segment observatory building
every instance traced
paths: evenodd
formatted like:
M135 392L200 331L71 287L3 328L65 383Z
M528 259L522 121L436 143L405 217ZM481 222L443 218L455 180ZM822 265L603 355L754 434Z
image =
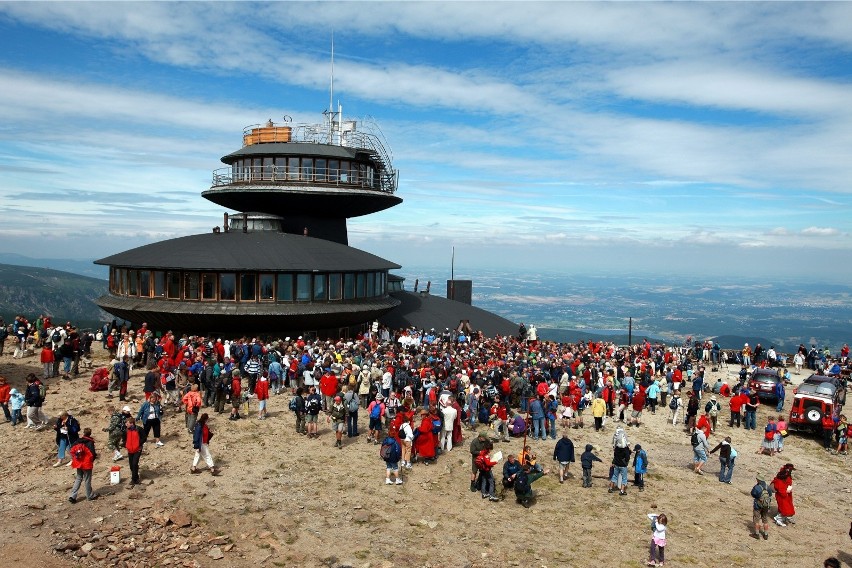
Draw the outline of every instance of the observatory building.
M348 245L347 219L380 211L402 202L396 194L399 173L393 169L391 156L378 129L364 122L344 121L339 107L337 112L326 112L324 124L295 126L288 122L251 126L244 130L242 148L220 159L226 166L213 172L212 186L201 196L237 213L225 213L223 226L205 234L181 237L142 246L95 261L109 267L109 292L95 303L110 314L137 324L147 322L152 328L179 330L196 333L249 333L274 332L344 337L400 305L401 301L390 294L388 270L400 268L397 264Z

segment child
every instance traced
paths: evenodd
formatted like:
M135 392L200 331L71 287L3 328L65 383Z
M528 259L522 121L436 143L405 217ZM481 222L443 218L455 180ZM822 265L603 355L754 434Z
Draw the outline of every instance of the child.
M488 449L482 449L475 460L475 464L479 472L479 480L482 498L487 498L491 501L499 501L495 494L495 483L492 471L493 466L499 462L491 460L488 454Z
M17 389L13 388L10 391L11 424L14 428L19 421L23 421L22 414L22 409L25 404L25 397Z
M537 456L531 452L531 447L527 444L523 449L519 456L519 460L523 466L529 466L534 471L541 472L541 466L536 464Z
M845 415L841 415L836 430L838 438L838 445L834 454L847 455L847 444L850 427L847 423L847 419Z
M784 438L787 434L787 424L784 419L783 415L779 415L776 424L776 432L775 436L776 452L781 453L783 450L783 442Z
M386 468L386 476L385 485L399 485L403 483L402 477L399 468L399 462L401 455L401 448L399 443L396 438L387 435L380 448L380 456L385 462ZM395 481L390 480L392 475L396 477Z
M769 417L767 425L765 428L764 438L760 447L755 453L760 454L769 453L770 457L775 455L775 436L777 429L774 417Z
M593 444L587 444L585 450L581 456L581 464L583 472L583 487L588 488L592 487L592 466L595 461L602 462L602 460L593 453Z
M640 491L644 491L644 475L647 471L647 466L648 460L646 451L642 449L641 445L636 444L634 448L634 457L633 464L635 476L634 479L634 485L639 488Z
M656 566L660 567L664 566L664 551L666 544L666 534L667 518L665 514L653 514L647 514L651 521L652 535L650 546L650 556L646 566Z

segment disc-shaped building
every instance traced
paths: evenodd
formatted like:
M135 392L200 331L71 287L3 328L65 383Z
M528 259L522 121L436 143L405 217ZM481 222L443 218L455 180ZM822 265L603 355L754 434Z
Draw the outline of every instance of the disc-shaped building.
M388 271L399 265L348 245L346 219L379 211L402 202L396 195L398 174L380 134L361 123L340 120L341 113L326 113L327 121L318 125L266 124L245 129L242 148L222 158L227 167L214 171L212 185L202 196L237 213L225 214L224 226L209 233L177 238L143 246L95 261L109 267L109 292L95 302L107 312L133 323L147 322L153 328L205 333L271 332L310 333L340 337L349 335L355 327L371 322L401 303L389 293L398 279L389 284Z

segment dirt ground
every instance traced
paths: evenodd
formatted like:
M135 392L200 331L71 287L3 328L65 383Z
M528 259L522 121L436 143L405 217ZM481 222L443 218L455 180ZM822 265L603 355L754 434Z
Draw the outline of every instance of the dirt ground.
M226 421L226 415L211 416L212 451L222 476L188 474L194 451L181 414L170 408L164 420L164 448L148 447L141 460L142 485L128 490L126 460L119 461L124 477L119 485L109 486L110 454L106 448L107 396L89 391L90 370L73 381L50 379L44 412L53 420L64 408L93 430L101 458L96 464L93 487L103 498L71 504L66 500L74 477L69 467L51 468L56 458L53 429L35 431L0 423L0 514L4 518L0 558L27 566L108 565L123 566L351 566L355 567L644 566L650 537L648 512L665 512L669 519L667 566L821 566L826 557L835 556L852 567L850 458L828 455L815 438L793 434L786 439L784 453L774 457L754 455L762 433L727 428L727 404L710 445L730 434L739 453L732 486L717 481L718 460L712 455L705 477L692 474L690 437L667 420L668 408L647 416L642 427L629 429L630 444L640 443L648 452L650 464L644 493L631 488L626 497L607 493L605 479L611 454L612 422L599 434L588 428L570 431L578 456L587 442L595 445L605 464L595 464L593 489L581 489L579 463L572 467L574 477L561 486L554 471L534 484L539 496L531 509L524 509L511 497L493 504L468 491L470 431L464 443L429 466L416 463L401 486L386 486L377 446L365 443L364 436L345 441L343 450L336 449L328 425L321 422L320 438L312 441L296 434L286 394L270 399L270 420ZM749 538L752 501L749 495L757 471L771 478L785 462L795 463L794 492L797 524L782 528L772 525L768 542ZM41 373L37 356L12 361L8 347L0 361L0 373L21 391L27 372ZM129 404L136 412L140 403L143 371L135 370L131 375ZM545 467L552 467L553 441L531 443ZM494 444L506 454L520 451L520 440ZM718 373L735 381L735 368L710 373L711 385ZM95 366L106 364L105 352L95 346ZM192 524L181 528L179 519L181 511L191 514ZM770 408L763 406L758 419L761 430ZM362 432L368 419L360 417Z

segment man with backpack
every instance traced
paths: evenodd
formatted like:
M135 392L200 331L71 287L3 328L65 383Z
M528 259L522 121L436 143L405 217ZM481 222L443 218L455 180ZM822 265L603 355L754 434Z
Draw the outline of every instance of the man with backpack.
M711 432L715 432L716 430L718 418L718 414L721 409L721 407L717 399L716 395L712 395L709 402L705 406L705 412L709 417L711 425Z
M622 427L619 425L613 437L613 451L612 472L608 492L611 493L617 488L621 496L625 496L627 483L629 461L632 454L627 437L626 433Z
M91 436L91 428L85 428L82 435L71 447L70 453L71 457L71 467L76 468L76 477L70 494L68 499L71 504L76 503L77 495L81 485L84 484L87 498L90 501L97 499L98 495L93 492L91 484L93 467L93 463L97 456L95 449L95 443Z
M347 437L351 438L359 436L357 425L358 427L358 411L360 407L360 400L357 392L353 389L349 389L344 394L344 403L346 410L346 423Z
M385 461L386 471L386 477L385 484L390 485L394 484L399 485L403 483L399 466L399 462L401 454L401 448L399 443L396 438L389 435L383 441L379 453L381 458ZM395 482L390 479L392 475L396 477Z
M26 377L27 385L24 396L27 407L27 424L26 428L34 428L38 431L47 425L46 417L42 411L42 407L46 393L46 389L42 383L34 374L31 373Z
M372 441L375 445L379 443L378 439L382 431L382 419L385 413L384 396L380 393L378 393L373 401L368 405L369 425L369 434L367 440L368 443Z
M707 455L710 450L706 435L701 429L693 428L691 436L691 443L694 454L693 462L694 472L700 475L704 475L702 469L707 460Z
M320 396L316 391L316 387L311 385L309 394L305 401L305 417L307 429L307 434L308 438L318 438L318 415L320 414L322 407L322 400Z
M768 519L769 511L772 501L772 491L771 486L767 484L763 475L757 473L756 478L756 483L750 492L753 499L753 516L754 532L750 535L754 538L759 540L761 535L764 540L768 540Z
M549 473L549 469L542 471L532 471L531 466L525 465L515 477L514 482L514 489L517 503L521 504L525 508L529 508L532 500L535 496L535 492L532 489L532 483Z
M493 444L485 431L481 431L475 439L470 444L469 450L471 454L471 467L470 488L471 492L475 492L477 490L476 485L476 479L478 471L476 460L483 448L489 452L493 449Z

